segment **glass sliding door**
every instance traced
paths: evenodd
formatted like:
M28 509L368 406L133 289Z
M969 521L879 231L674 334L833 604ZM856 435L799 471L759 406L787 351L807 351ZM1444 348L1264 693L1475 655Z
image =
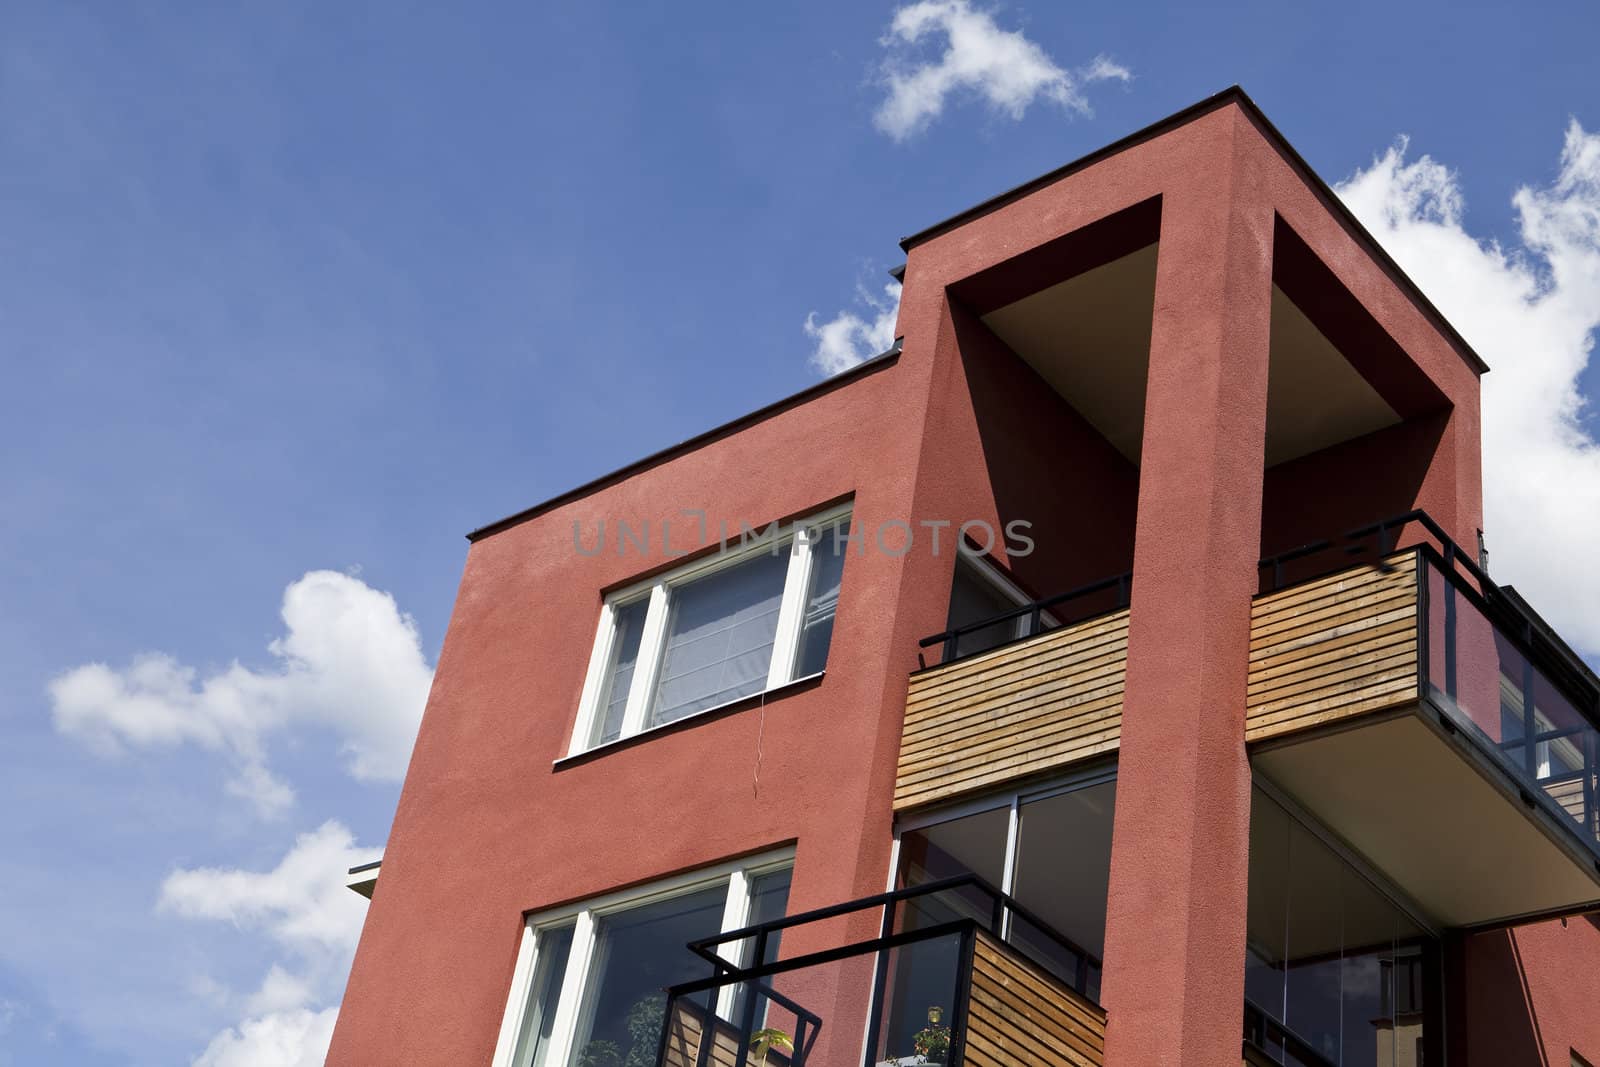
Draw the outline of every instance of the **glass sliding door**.
M1106 770L1075 781L1000 796L953 811L946 817L930 813L900 831L896 885L917 886L967 874L974 874L1011 896L1046 927L1073 943L1070 949L1017 911L1004 915L1005 940L1064 983L1093 998L1098 997L1116 783ZM915 1036L932 1025L930 1015L939 1015L948 1025L958 945L935 939L891 952L888 987L879 1010L881 1039L876 1053L880 1063L915 1064ZM989 925L995 903L989 895L971 890L956 890L906 901L897 914L897 930L924 929L969 917Z
M1116 782L1110 781L1020 803L1018 835L1011 896L1078 948L1075 952L1037 931L1019 915L1011 920L1009 940L1074 987L1098 1002L1104 939Z
M1270 1021L1255 1039L1278 1062L1309 1067L1412 1067L1425 1061L1420 1057L1427 1042L1429 970L1439 967L1435 940L1375 882L1258 786L1253 792L1246 983L1248 1005Z

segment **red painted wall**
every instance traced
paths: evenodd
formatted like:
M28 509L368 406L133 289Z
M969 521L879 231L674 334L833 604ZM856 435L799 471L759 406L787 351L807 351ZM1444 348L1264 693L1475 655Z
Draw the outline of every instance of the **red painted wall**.
M1508 930L1475 935L1465 939L1464 1047L1451 1050L1451 1062L1470 1067L1568 1067L1575 1052L1591 1064L1600 1062L1600 916L1580 916Z
M564 767L551 767L566 752L604 591L660 566L663 556L577 555L571 527L577 521L589 538L599 522L661 523L697 507L737 528L803 512L853 493L859 527L907 515L927 372L909 359L473 544L328 1061L332 1064L481 1064L489 1062L506 1002L524 914L782 843L798 844L790 909L805 909L881 891L886 878L891 831L889 798L907 675L925 619L910 631L899 625L903 563L878 551L847 561L826 678L821 683Z
M510 526L473 544L328 1063L487 1063L505 1007L524 915L790 841L797 849L791 911L881 891L888 871L892 783L908 673L916 664L917 639L943 628L952 563L950 530L937 557L922 534L905 557L874 550L848 561L827 675L822 682L563 766L603 592L672 561L575 553L571 525L672 520L685 508L755 525L854 495L858 531L892 520L1033 520L1038 553L1005 561L1031 590L1043 595L1133 566L1136 571L1105 978L1110 1067L1236 1062L1239 1049L1249 800L1242 727L1249 607L1259 553L1420 503L1467 546L1481 521L1476 373L1240 105L1228 103L913 244L900 313L901 359ZM949 293L951 287L1119 211L1159 199L1161 239L1142 477ZM1286 222L1452 408L1266 472L1261 469L1273 232ZM1600 932L1585 926L1518 931L1519 972L1547 1036L1596 1058L1592 990L1563 978L1598 958ZM1470 1003L1509 1010L1511 981L1486 939L1466 953ZM831 1019L823 1048L849 1059L860 1046L862 991L841 987L820 1010ZM821 946L816 932L784 939L787 954Z

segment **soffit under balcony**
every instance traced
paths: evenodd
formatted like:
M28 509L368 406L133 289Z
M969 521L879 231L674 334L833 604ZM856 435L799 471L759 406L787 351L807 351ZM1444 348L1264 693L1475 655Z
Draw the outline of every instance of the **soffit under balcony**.
M1140 462L1158 247L1151 244L981 315L983 323L1031 366L1132 464ZM1401 417L1287 295L1274 284L1272 296L1266 452L1266 466L1273 466L1401 422Z
M1443 927L1490 925L1529 916L1584 911L1600 898L1600 872L1576 844L1566 844L1560 827L1551 827L1519 796L1509 778L1475 762L1464 743L1433 728L1421 715L1413 712L1312 735L1296 742L1257 751L1252 756L1253 767L1385 875L1438 924Z

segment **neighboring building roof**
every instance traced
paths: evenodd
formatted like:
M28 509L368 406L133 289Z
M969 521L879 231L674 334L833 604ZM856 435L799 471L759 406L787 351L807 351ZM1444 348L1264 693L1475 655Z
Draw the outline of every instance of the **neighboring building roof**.
M381 859L349 868L346 880L346 887L366 898L371 899L380 872Z

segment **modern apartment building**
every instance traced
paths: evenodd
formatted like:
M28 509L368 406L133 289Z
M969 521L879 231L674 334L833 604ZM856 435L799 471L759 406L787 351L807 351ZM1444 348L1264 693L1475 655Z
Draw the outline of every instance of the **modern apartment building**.
M1512 588L1496 585L1484 566L1479 433L1481 361L1240 90L1231 90L907 239L896 347L852 371L476 532L382 866L351 874L371 902L328 1063L505 1067L793 1067L1292 1064L1304 1067L1553 1067L1600 1062L1600 682Z

